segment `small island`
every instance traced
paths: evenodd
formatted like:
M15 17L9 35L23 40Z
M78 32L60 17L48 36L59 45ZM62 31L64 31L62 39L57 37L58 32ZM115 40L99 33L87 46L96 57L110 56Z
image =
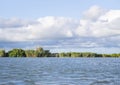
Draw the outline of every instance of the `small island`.
M24 50L20 48L15 48L11 50L10 49L7 53L5 50L1 49L0 52L0 57L120 57L120 53L106 54L101 54L90 52L68 52L54 53L50 52L50 50L45 50L41 47L36 48L35 50L31 49Z

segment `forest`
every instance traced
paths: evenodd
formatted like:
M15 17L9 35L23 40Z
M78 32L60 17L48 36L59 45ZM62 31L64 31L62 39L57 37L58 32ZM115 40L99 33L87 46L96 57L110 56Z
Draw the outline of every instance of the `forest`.
M31 49L24 50L19 48L15 48L10 50L6 52L5 50L1 49L0 50L0 57L120 57L120 53L106 54L101 54L89 52L68 52L54 53L50 52L50 50L45 50L41 47L36 48L35 50Z

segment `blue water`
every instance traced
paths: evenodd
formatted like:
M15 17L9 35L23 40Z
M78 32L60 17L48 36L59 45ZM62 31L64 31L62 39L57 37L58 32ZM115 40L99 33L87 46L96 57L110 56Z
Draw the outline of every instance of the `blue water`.
M0 85L120 85L120 58L0 58Z

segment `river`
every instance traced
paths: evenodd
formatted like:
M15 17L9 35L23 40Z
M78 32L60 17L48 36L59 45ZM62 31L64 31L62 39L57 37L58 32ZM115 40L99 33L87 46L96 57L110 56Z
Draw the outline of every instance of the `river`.
M0 85L120 85L120 58L0 58Z

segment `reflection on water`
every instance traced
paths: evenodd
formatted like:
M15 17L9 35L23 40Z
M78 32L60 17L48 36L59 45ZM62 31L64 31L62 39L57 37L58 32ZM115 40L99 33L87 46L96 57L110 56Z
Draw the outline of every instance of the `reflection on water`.
M0 85L120 85L120 59L118 58L0 58Z

